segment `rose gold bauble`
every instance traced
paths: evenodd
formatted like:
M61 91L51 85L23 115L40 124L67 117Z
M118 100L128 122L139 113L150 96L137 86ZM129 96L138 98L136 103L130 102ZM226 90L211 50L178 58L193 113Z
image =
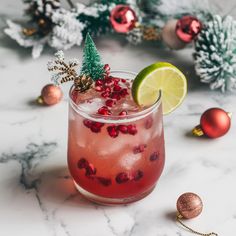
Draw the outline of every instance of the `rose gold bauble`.
M132 30L137 22L137 17L134 11L127 5L118 5L111 11L110 20L111 24L114 30L119 33L126 33Z
M197 18L193 16L187 15L188 16L183 16L183 17L179 19L176 25L176 34L178 38L182 41L186 43L190 43L191 41L195 39L202 29L202 24Z
M175 31L177 22L177 20L171 20L167 22L162 31L162 38L165 44L172 49L174 49L176 50L184 48L186 45L186 43L185 43L178 38Z
M53 105L59 103L62 98L63 94L61 88L53 84L49 84L45 86L44 86L41 92L41 96L39 97L38 102L41 103L48 105Z
M185 218L186 219L190 219L196 217L201 213L203 208L203 204L200 197L197 194L193 193L184 193L178 198L177 203L177 209L181 216Z

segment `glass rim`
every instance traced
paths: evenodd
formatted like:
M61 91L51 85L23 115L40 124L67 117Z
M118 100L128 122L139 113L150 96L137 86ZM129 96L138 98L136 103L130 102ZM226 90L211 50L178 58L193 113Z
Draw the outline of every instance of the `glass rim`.
M108 123L121 123L128 122L132 120L138 120L145 117L150 114L160 106L161 102L162 95L161 90L159 90L159 94L157 99L155 103L152 105L140 111L138 111L134 113L123 116L115 115L109 115L109 116L98 114L90 114L86 111L85 110L80 108L73 100L71 95L74 87L74 83L70 88L69 93L69 102L72 107L76 112L85 117L91 120L94 120L99 122ZM137 73L129 71L123 70L115 70L110 72L111 74L118 73L129 74L135 76L137 75Z

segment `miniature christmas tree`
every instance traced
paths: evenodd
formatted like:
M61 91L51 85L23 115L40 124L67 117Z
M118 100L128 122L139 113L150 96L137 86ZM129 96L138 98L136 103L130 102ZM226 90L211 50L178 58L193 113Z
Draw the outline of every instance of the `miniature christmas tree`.
M91 37L88 33L86 36L85 43L83 51L83 59L82 66L80 74L83 75L89 76L90 77L94 80L101 79L103 78L105 73L104 68L104 66L101 61L101 58Z

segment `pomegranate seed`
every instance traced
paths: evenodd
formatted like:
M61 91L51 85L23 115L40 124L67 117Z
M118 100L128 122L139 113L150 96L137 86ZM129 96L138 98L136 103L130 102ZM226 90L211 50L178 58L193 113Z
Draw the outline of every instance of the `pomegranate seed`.
M142 171L141 170L137 170L134 174L134 180L136 181L140 180L143 176L144 175Z
M126 97L124 96L128 95L127 89L125 88L121 90L119 94L120 94L121 97Z
M79 91L73 90L71 94L72 99L75 103L76 101L78 96L78 92Z
M85 120L83 120L83 124L88 128L91 128L92 124L92 121L91 121L87 119Z
M78 161L77 166L80 170L81 169L85 168L89 165L88 161L84 158L82 158Z
M149 161L156 161L159 157L159 153L157 152L155 152L151 154L149 159L151 160Z
M110 68L109 64L105 64L104 66L104 70L107 75L111 74L110 73Z
M115 100L114 102L112 99L110 99L105 102L106 104L106 106L111 107L115 104Z
M104 76L103 74L104 77L103 79L104 81L105 84L105 80L108 78L109 74L104 73Z
M101 96L104 98L108 98L110 95L110 93L108 92L105 92L101 93Z
M153 124L153 120L152 117L150 117L146 120L145 125L145 127L146 129L150 129L151 128Z
M107 108L109 107L104 106L98 109L98 114L105 115L111 115L111 111Z
M97 174L96 173L96 168L92 165L94 164L89 163L91 164L88 164L87 168L86 166L86 176L89 176Z
M118 84L120 81L120 79L118 78L113 78L114 85L118 85Z
M105 81L106 85L111 85L113 82L112 78L110 77L106 78Z
M98 79L97 81L96 79L95 86L99 86L103 85L104 81L102 79Z
M127 111L124 110L120 112L119 115L120 116L126 116L128 114Z
M103 127L104 125L104 123L98 122L93 122L92 126L99 128Z
M115 85L113 89L115 91L120 91L122 89L119 85Z
M130 179L127 173L123 172L119 173L116 177L116 182L119 184L125 183L126 182L130 180Z
M115 138L119 135L119 131L116 126L109 126L108 128L107 126L108 135L109 133L110 137Z
M144 152L144 151L147 146L146 144L142 144L138 146L136 146L134 147L133 152L135 154L141 153Z
M127 126L128 130L128 133L132 135L135 135L137 132L136 125L129 125Z
M128 129L126 125L119 125L118 127L119 131L125 134L129 133L128 132Z
M95 133L99 133L101 130L101 128L94 126L92 126L91 129L91 131Z
M97 177L97 179L102 185L107 186L111 185L112 183L111 179L102 177Z
M112 99L120 100L121 99L120 94L116 92L112 92L110 96Z
M105 92L110 93L111 92L111 88L109 87L105 87L104 90Z
M97 86L96 85L95 90L99 92L103 91L103 90L102 86Z
M126 79L121 79L122 84L123 83L126 83Z

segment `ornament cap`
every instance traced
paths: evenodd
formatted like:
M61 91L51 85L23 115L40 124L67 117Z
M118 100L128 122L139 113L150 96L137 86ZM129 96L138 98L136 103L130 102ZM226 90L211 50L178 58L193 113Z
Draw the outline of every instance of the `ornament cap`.
M200 125L196 126L192 131L192 134L195 136L199 137L204 135L204 133Z
M44 102L42 96L39 96L36 100L38 104L42 104L40 105L44 104Z
M231 113L233 112L227 112L227 114L231 120L233 114Z
M184 218L177 210L176 218L177 216L177 219L183 219Z

